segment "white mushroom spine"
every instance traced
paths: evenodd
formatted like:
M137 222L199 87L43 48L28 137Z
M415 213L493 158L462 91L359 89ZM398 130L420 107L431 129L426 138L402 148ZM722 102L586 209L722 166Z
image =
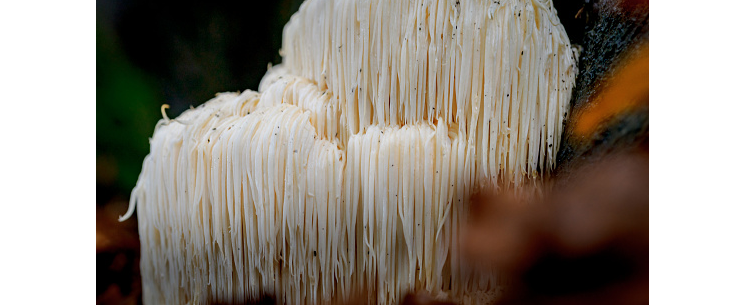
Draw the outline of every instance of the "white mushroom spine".
M498 291L498 278L464 263L460 251L462 229L470 196L483 188L514 187L552 170L576 72L574 53L550 1L310 1L305 2L284 29L283 64L271 69L261 82L260 92L225 93L174 120L159 120L126 217L133 213L136 203L142 249L141 264L145 304L203 303L209 300L241 301L271 292L288 304L325 303L344 300L362 291L371 303L394 304L408 291L427 290L435 296L479 304Z

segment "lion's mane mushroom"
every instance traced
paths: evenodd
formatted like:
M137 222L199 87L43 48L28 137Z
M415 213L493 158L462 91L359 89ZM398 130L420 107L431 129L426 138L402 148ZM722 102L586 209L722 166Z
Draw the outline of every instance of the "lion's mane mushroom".
M469 197L480 189L517 185L552 170L576 72L574 53L550 1L334 1L314 0L305 2L284 29L282 64L269 70L260 85L260 92L224 93L195 109L187 110L175 120L163 119L158 123L125 219L138 207L144 301L148 304L202 303L213 300L235 302L269 293L290 304L344 301L354 292L364 292L371 303L396 303L406 292L420 290L451 300L481 303L495 292L497 277L465 266L458 245Z

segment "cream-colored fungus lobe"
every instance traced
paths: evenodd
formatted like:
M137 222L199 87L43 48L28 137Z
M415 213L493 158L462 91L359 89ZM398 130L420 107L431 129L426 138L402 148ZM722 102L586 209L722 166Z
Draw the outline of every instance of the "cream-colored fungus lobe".
M576 72L575 55L550 1L311 1L306 1L283 30L283 63L270 69L259 86L261 92L224 93L173 120L160 120L150 141L151 150L144 163L125 218L138 213L144 302L148 304L206 303L210 300L236 302L270 293L287 304L326 303L346 300L354 293L362 293L370 303L393 304L409 291L426 290L434 296L467 303L485 303L498 292L499 277L470 266L462 259L460 235L470 196L482 189L514 187L548 173L553 168Z

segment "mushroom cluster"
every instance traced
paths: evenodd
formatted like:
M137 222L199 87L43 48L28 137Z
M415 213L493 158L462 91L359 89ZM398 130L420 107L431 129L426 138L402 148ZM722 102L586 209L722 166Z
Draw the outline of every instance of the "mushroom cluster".
M461 235L470 196L483 189L512 187L550 172L553 167L577 69L574 52L550 0L464 1L456 0L396 1L308 0L285 26L282 47L283 63L268 70L257 92L224 93L172 120L165 118L158 122L125 218L138 211L144 304L239 302L268 293L289 304L345 302L357 292L366 296L369 303L394 304L407 292L422 290L442 299L481 304L497 293L499 278L462 260Z

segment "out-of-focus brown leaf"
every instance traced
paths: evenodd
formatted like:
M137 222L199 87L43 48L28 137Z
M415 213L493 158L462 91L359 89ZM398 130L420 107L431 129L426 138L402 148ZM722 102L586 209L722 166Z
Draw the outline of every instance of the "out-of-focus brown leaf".
M648 155L646 150L639 148L614 155L580 168L568 180L559 184L540 201L529 203L518 202L511 196L502 197L482 195L473 200L472 219L468 225L466 248L471 258L498 270L501 274L510 279L510 286L500 302L504 304L599 304L619 302L630 304L647 302L648 290Z

